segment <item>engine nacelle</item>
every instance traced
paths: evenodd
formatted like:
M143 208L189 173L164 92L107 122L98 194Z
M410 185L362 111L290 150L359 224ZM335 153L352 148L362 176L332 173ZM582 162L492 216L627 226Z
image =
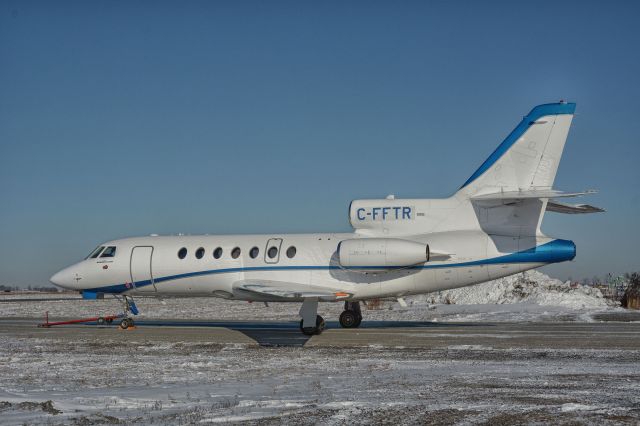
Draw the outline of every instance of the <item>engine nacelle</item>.
M362 238L358 239L343 240L338 247L338 256L340 265L346 267L404 267L411 266L427 262L430 256L429 246L422 243L400 239L390 238Z

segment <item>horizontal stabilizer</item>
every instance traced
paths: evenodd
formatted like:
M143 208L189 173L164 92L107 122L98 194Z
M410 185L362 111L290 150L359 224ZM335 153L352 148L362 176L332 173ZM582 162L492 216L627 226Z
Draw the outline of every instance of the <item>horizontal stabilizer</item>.
M593 213L604 212L605 210L597 207L586 204L571 204L561 203L554 200L549 200L546 207L546 211L569 214L576 214Z
M594 190L589 190L578 192L566 192L550 189L529 189L531 190L497 192L474 196L470 199L480 201L505 200L541 199L544 198L553 198L574 197L598 193Z
M329 289L325 287L321 287L298 283L278 281L260 280L243 280L233 283L233 291L234 295L240 297L250 295L253 300L272 300L276 299L286 300L290 300L310 298L317 298L323 301L333 301L348 298L352 294L341 291Z

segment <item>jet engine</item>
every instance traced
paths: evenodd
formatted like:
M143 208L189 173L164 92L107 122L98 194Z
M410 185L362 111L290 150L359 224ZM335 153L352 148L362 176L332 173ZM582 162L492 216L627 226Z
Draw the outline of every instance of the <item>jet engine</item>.
M404 267L411 266L427 262L430 256L429 245L407 240L391 238L361 238L357 239L342 240L339 245L337 250L340 265L344 267Z

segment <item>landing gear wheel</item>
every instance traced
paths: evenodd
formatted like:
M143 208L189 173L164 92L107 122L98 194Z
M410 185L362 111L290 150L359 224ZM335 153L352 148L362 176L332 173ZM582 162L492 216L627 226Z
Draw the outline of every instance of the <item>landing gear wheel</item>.
M130 318L124 318L120 323L120 328L122 329L126 329L130 328L134 326L134 323L132 319Z
M357 328L360 327L362 320L363 319L361 315L358 315L356 325L353 327Z
M314 327L303 327L303 320L300 321L300 328L303 334L310 336L315 335L319 335L324 330L325 326L325 322L323 318L319 315L317 315L316 318L316 326Z
M350 310L346 310L342 312L339 318L340 325L344 328L357 328L362 319L360 315L359 317L354 311Z
M359 327L362 321L362 316L360 307L360 303L358 301L354 302L349 301L345 301L344 310L340 316L339 320L340 324L343 328L355 328Z

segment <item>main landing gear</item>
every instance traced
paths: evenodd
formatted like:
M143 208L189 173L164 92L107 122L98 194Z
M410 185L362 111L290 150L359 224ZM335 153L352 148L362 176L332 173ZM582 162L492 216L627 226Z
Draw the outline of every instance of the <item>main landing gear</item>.
M321 316L317 314L318 302L318 298L311 298L307 299L304 299L302 306L299 313L302 318L300 322L300 328L303 334L310 336L321 334L325 327L325 321Z
M303 318L300 322L300 329L302 333L309 336L321 334L325 327L325 322L323 318L317 314L318 302L317 298L304 299L299 315ZM340 316L339 320L340 324L343 328L355 328L359 327L362 321L362 317L360 303L356 301L354 302L345 301L344 310Z
M132 297L124 295L122 297L123 308L124 310L123 317L120 323L120 328L124 330L131 328L135 326L133 318L129 314L138 315L139 312Z
M355 328L359 327L362 321L362 316L359 302L353 302L345 301L344 310L339 318L340 325L344 328Z

